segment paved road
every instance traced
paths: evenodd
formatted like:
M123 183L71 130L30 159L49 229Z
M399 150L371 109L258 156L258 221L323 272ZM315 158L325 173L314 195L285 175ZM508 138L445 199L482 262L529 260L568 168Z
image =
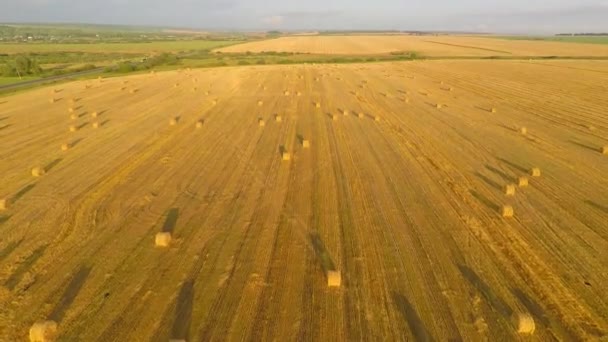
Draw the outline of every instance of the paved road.
M5 85L0 86L0 91L6 90L17 89L23 87L39 84L43 84L48 82L72 78L77 76L81 76L86 75L97 73L103 70L105 67L100 67L98 68L92 69L84 71L67 74L54 76L33 80L26 81Z

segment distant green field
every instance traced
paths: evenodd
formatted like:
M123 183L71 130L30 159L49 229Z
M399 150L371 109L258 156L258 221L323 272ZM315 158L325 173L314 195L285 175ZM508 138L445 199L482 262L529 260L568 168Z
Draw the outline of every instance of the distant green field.
M512 40L520 40L543 41L549 41L562 42L577 43L600 44L608 44L608 36L549 36L545 37L525 36L504 36L502 37L495 37L498 38Z
M38 79L39 77L32 76L28 76L21 79L20 79L17 77L0 77L0 86L5 85L21 82L31 80Z
M183 41L163 41L140 43L106 43L84 44L60 44L38 43L0 43L0 52L8 54L29 53L52 52L104 52L141 53L164 52L177 52L195 50L209 50L234 44L241 43L241 41L219 41L197 40L185 40Z

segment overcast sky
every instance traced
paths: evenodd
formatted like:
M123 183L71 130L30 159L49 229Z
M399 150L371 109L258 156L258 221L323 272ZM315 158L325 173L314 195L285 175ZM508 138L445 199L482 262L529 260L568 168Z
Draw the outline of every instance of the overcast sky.
M199 28L204 29L262 30L279 29L285 30L316 29L320 30L335 29L349 29L448 30L526 33L593 32L608 32L608 0L382 0L170 0L0 0L0 22L50 22L73 23L124 24Z

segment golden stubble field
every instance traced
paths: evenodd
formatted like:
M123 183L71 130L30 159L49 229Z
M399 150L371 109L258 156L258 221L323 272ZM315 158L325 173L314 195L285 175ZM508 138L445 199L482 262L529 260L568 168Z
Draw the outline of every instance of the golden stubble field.
M377 54L385 54L393 52L412 51L424 56L433 57L482 57L497 56L501 57L526 56L532 57L545 56L573 56L604 57L608 56L608 45L535 41L511 40L487 37L447 36L416 36L398 35L380 36L293 36L234 45L216 50L226 53L265 52L271 51L280 52L348 55Z
M608 158L600 149L608 144L608 62L435 61L354 65L278 66L213 69L162 73L68 83L0 98L0 198L7 200L0 214L0 341L22 341L35 321L56 321L59 340L104 341L294 340L317 341L356 340L599 340L608 334ZM166 247L154 246L158 232L171 233Z

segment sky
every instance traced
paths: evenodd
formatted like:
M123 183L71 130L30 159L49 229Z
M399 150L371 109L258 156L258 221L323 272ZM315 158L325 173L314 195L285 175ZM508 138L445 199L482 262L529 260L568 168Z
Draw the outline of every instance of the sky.
M167 0L0 0L0 22L86 23L154 26L222 30L421 30L548 34L566 32L608 32L608 0L381 0Z

